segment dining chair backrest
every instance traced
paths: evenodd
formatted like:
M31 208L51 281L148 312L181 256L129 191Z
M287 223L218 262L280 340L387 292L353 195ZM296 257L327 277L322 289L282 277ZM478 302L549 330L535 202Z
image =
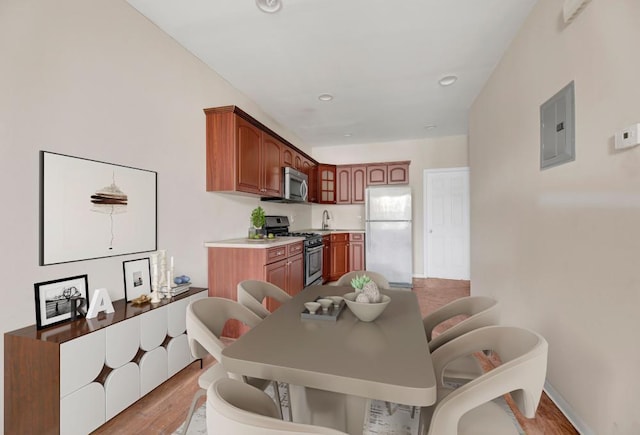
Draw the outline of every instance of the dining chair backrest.
M257 280L246 280L241 282L237 286L237 296L238 302L249 309L262 318L266 318L270 313L264 305L262 304L265 298L269 297L283 304L292 297L279 287L269 282Z
M348 286L351 284L351 280L357 276L365 275L375 282L378 287L384 289L389 289L390 285L388 281L382 274L372 271L364 270L359 271L352 271L345 274L340 277L335 285L344 286Z
M429 344L430 351L433 352L445 343L461 335L481 327L495 325L499 324L500 314L500 307L498 302L490 297L480 296L470 296L457 299L441 307L423 318L423 323ZM434 337L433 331L436 327L443 322L459 315L466 315L467 317Z
M217 361L221 362L221 353L225 346L220 337L226 322L230 319L235 319L251 327L257 326L262 319L247 308L232 300L218 297L210 297L194 301L187 306L186 325L188 342L192 353L195 358L203 358L207 353L212 355Z
M489 326L474 330L458 337L441 346L431 354L436 379L439 399L432 411L428 435L457 435L459 431L458 423L463 417L469 420L483 421L481 408L465 417L467 412L491 401L505 394L510 393L516 405L525 417L534 418L539 403L546 376L548 345L545 339L537 333L523 328L504 326ZM446 389L443 375L448 363L462 356L485 350L491 350L499 356L501 363L498 367L445 394L440 393ZM470 433L474 433L472 423L466 421L464 427L472 426Z
M207 390L206 420L209 434L232 434L251 435L274 434L312 434L345 435L345 433L329 428L285 421L279 418L279 411L273 400L264 392L247 384L229 378L216 380Z

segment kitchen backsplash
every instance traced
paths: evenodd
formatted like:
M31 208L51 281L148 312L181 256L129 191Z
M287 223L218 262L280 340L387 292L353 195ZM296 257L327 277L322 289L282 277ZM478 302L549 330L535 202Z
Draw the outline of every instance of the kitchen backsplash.
M352 229L363 230L365 227L365 209L364 205L325 205L321 204L317 205L312 205L312 229L320 229L322 226L322 217L324 209L328 211L330 218L328 222L330 229Z

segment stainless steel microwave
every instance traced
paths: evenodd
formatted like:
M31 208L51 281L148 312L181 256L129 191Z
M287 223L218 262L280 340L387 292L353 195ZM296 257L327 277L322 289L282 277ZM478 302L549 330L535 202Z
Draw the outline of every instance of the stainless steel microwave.
M308 179L307 175L290 167L283 167L283 199L290 202L307 202L308 192Z

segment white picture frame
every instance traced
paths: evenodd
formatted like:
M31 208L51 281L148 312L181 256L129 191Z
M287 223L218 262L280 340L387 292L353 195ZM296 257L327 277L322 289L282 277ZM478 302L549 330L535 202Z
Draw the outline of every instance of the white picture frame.
M150 258L147 257L139 259L126 261L123 262L123 268L125 292L126 301L129 302L144 294L151 294Z
M153 251L157 249L157 172L44 151L40 151L40 265L47 265Z

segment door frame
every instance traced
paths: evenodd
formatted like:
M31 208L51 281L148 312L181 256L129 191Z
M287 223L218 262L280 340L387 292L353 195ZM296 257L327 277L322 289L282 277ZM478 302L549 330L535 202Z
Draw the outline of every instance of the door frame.
M429 228L430 227L428 206L429 202L428 193L429 193L428 184L428 175L433 174L458 172L467 174L467 180L470 181L470 168L466 166L464 167L441 168L435 169L425 169L423 172L423 232L423 266L424 274L426 278L432 277L429 268L429 239L430 235ZM465 202L467 214L467 222L469 225L467 232L467 242L469 257L467 267L467 278L457 278L470 280L470 186L468 183L466 194Z

